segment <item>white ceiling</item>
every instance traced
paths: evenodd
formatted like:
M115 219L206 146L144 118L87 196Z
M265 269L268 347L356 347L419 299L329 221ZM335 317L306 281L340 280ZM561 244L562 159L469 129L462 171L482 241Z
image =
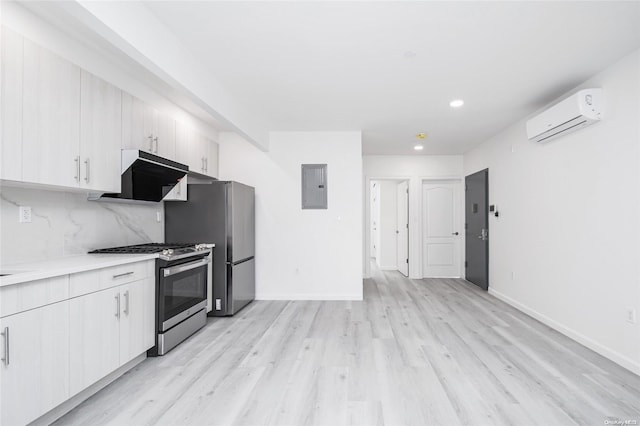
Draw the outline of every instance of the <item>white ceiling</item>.
M203 2L163 1L146 3L148 7L231 93L242 103L263 115L271 124L271 130L362 130L364 154L413 154L416 132L428 132L423 154L460 154L541 107L640 46L640 2L252 2ZM466 106L456 110L449 108L449 100L463 98Z

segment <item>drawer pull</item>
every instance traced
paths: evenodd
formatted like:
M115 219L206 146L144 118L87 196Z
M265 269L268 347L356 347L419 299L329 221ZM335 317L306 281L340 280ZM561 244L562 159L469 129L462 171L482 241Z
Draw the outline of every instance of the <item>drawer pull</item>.
M9 336L9 327L5 327L4 332L0 333L0 335L4 336L4 354L5 352L4 358L0 359L4 362L5 366L8 366L10 362L10 357Z
M121 274L113 275L113 279L115 279L126 276L134 274L134 271L130 271L130 272L123 273Z
M124 292L125 302L125 306L124 313L127 315L129 315L129 290L128 290Z

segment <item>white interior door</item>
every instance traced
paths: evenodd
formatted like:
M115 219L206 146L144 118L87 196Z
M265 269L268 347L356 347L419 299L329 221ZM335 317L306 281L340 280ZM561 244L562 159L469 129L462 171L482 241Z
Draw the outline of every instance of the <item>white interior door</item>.
M397 254L396 258L398 271L407 277L409 268L408 259L409 224L408 217L408 181L402 181L397 186L397 227L396 231L397 239Z
M460 239L462 234L460 228L460 182L446 181L448 182L428 183L423 184L423 277L460 277L461 251Z

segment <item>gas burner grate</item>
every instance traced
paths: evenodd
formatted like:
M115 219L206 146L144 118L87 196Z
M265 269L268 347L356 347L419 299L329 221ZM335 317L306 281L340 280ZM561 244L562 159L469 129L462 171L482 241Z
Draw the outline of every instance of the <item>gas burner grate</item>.
M193 247L197 244L191 243L148 243L136 245L108 248L94 250L89 252L91 254L116 254L120 253L127 254L136 254L159 253L167 249L173 249L173 250Z

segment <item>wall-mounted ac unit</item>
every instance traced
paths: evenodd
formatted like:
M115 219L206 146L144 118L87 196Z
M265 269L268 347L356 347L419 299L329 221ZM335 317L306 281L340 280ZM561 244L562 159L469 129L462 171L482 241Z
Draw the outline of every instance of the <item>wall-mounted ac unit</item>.
M536 142L546 142L574 131L590 125L601 120L602 112L602 89L587 89L581 90L556 104L526 122L527 133L529 140Z

